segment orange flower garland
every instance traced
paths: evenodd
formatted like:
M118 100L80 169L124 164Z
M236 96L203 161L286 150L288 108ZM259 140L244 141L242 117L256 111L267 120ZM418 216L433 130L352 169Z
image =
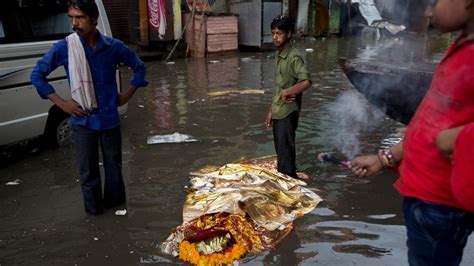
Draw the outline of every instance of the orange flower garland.
M231 264L236 260L241 258L245 253L245 248L237 243L232 245L231 249L223 253L215 253L208 255L200 254L195 244L190 242L184 239L180 244L179 249L179 258L192 264L200 266L214 265Z

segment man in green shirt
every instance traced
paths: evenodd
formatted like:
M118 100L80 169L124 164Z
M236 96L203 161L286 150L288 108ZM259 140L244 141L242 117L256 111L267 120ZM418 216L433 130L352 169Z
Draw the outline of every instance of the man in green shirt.
M277 167L278 171L292 177L296 178L296 159L295 136L302 104L302 92L311 87L310 75L299 52L291 45L291 38L294 32L294 20L287 16L278 16L271 23L272 40L277 49L275 76L275 82L273 92L272 103L267 115L265 123L267 128L273 127L274 144L277 155Z

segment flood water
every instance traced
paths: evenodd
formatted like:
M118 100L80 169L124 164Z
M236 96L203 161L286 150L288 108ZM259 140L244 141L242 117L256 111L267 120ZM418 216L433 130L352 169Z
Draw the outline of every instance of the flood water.
M139 91L128 105L128 110L122 120L123 142L123 165L128 197L127 216L117 216L111 211L101 216L85 216L72 145L61 149L35 152L0 169L0 265L136 265L149 264L164 265L181 263L176 259L161 253L158 246L168 237L171 230L182 223L182 212L189 172L211 164L218 166L244 158L252 158L274 154L272 133L264 128L264 121L271 99L274 71L274 51L262 52L245 52L204 59L178 59L167 64L160 61L147 61L149 86ZM338 57L357 58L378 61L383 60L401 64L419 60L438 61L453 38L435 35L429 37L383 38L377 41L371 35L364 38L325 38L301 40L295 43L303 55L314 84L303 96L303 107L297 133L297 168L313 177L307 182L309 187L317 189L324 200L314 211L295 221L293 230L276 249L240 261L245 265L407 265L405 229L401 209L401 198L393 187L396 175L387 171L365 179L356 178L341 166L316 162L318 153L329 151L349 158L358 154L375 152L381 147L392 144L403 135L404 126L388 118L373 108L354 90L337 63ZM200 141L191 143L159 144L147 144L147 136L171 134L176 132L190 135ZM242 94L236 93L220 96L208 96L210 92L250 89L264 90L264 94ZM472 236L464 253L463 265L472 265L474 261L474 241ZM20 186L6 186L5 182L21 179Z

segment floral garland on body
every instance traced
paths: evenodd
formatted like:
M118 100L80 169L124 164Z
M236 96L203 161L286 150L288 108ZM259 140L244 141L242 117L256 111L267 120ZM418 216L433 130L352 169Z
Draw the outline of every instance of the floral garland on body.
M179 259L195 265L220 265L231 264L248 253L252 253L254 248L260 248L261 243L258 238L248 238L248 236L257 234L243 217L235 215L230 215L226 213L217 213L219 214L207 215L195 219L181 229L185 236L179 244Z
M186 200L183 210L183 224L177 227L161 245L162 252L177 257L181 260L196 265L231 265L246 255L257 255L268 249L274 248L293 228L293 220L302 216L312 210L321 200L319 196L311 190L304 188L307 183L276 172L274 159L265 157L234 164L227 164L222 167L207 167L191 174L191 187L188 191Z
M208 255L200 253L195 243L191 243L185 240L180 243L179 250L179 259L197 265L201 266L208 265L213 265L232 264L236 260L240 259L246 252L244 248L237 243L228 248L222 252L208 254Z

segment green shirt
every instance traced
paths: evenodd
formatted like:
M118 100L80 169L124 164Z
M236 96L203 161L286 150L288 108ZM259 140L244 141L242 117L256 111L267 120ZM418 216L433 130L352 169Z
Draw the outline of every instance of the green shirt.
M277 54L275 72L275 83L273 91L272 108L272 119L282 119L294 111L300 111L301 107L302 93L298 94L294 102L286 103L281 100L281 96L282 90L289 88L299 82L306 80L310 80L310 75L298 50L288 43L284 50Z

